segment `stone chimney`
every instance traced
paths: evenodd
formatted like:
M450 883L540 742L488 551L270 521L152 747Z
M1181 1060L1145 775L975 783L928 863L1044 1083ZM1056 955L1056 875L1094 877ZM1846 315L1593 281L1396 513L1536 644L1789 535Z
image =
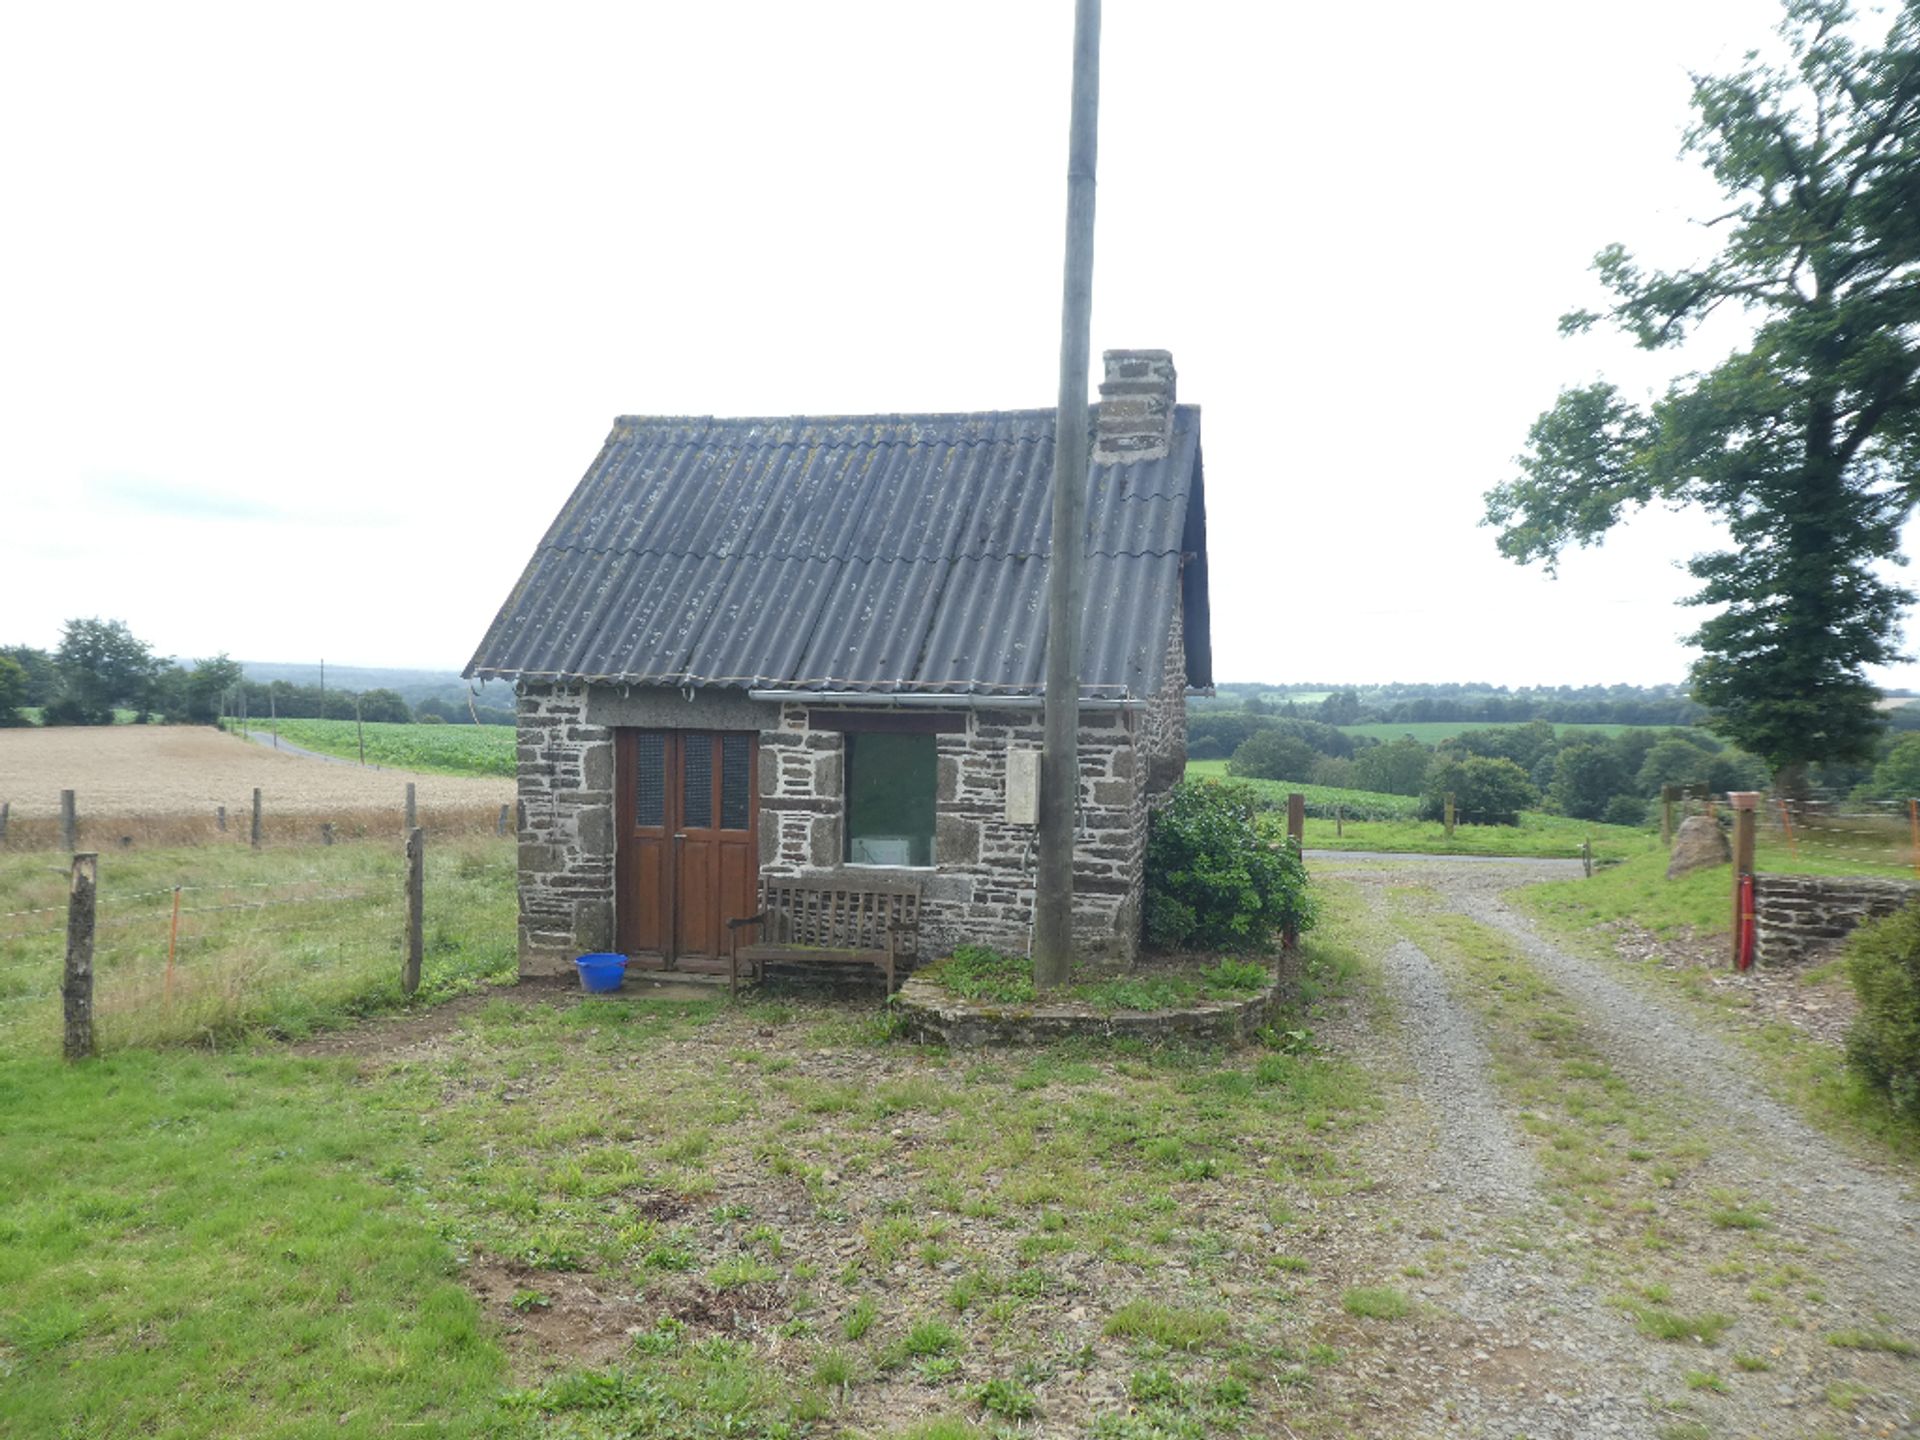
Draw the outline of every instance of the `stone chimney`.
M1169 451L1176 395L1176 374L1170 352L1163 350L1108 350L1103 353L1105 377L1101 384L1096 441L1092 458L1095 463L1116 463L1164 458Z

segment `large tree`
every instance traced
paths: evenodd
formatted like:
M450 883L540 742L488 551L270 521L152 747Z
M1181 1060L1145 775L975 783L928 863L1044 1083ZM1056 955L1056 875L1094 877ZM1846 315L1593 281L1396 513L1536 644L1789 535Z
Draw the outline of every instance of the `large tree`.
M62 694L46 711L48 723L83 724L111 724L116 705L126 705L143 713L150 707L153 685L164 663L156 659L147 643L138 639L122 621L89 618L66 621L55 659L61 678Z
M1792 61L1775 66L1750 53L1737 74L1696 78L1685 152L1700 158L1728 198L1717 255L1695 268L1645 271L1617 244L1601 252L1595 266L1612 299L1604 315L1581 311L1562 317L1562 332L1578 333L1606 319L1650 350L1678 343L1723 306L1744 308L1753 324L1751 341L1710 370L1677 380L1651 406L1638 406L1606 382L1566 391L1533 425L1518 477L1488 492L1487 517L1511 559L1552 563L1569 544L1593 545L1628 512L1653 502L1699 505L1725 523L1734 548L1693 557L1688 568L1703 583L1692 602L1725 607L1689 638L1701 648L1692 683L1713 727L1766 760L1783 786L1795 787L1809 761L1865 758L1881 725L1863 667L1895 660L1905 592L1875 568L1899 560L1899 528L1920 495L1920 35L1920 0L1905 0L1879 48L1862 46L1845 0L1788 0L1782 29Z

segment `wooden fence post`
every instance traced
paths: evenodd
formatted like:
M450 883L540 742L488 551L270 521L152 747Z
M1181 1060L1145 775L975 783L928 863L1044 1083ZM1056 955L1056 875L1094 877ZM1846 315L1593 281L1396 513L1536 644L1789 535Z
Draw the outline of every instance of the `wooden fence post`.
M98 854L89 852L72 855L65 960L62 990L65 1026L63 1054L68 1061L89 1057L94 1053L93 1012L93 961L98 871Z
M252 789L251 812L250 846L257 851L262 845L262 791L258 786Z
M216 806L216 825L218 833L224 833L228 830L227 817L227 810L224 805Z
M1913 839L1913 862L1917 877L1920 876L1920 800L1909 798L1909 813L1911 832Z
M1335 806L1336 838L1343 837L1343 811L1341 806L1337 804Z
M71 854L77 850L77 808L75 791L71 789L62 789L60 795L61 848Z
M416 993L420 981L423 955L424 839L423 830L410 827L405 848L407 866L406 887L406 949L402 980L403 993L410 996Z
M1296 856L1303 856L1304 840L1305 797L1302 793L1294 792L1288 795L1287 815L1288 835L1287 843ZM1283 951L1290 954L1296 951L1298 943L1297 925L1289 923L1283 927L1282 938Z
M1456 816L1455 794L1449 793L1444 796L1444 806L1443 817L1445 834L1447 839L1451 840L1454 835Z
M0 802L0 846L5 844L10 814L10 802Z
M1746 941L1748 883L1754 874L1757 812L1759 792L1730 792L1727 798L1734 811L1733 849L1733 966L1740 970Z
M405 806L404 829L410 834L418 828L416 793L416 786L414 782L407 782L405 789Z
M510 810L510 805L502 804L498 814L496 826L496 835L504 837L508 832L508 822ZM4 839L4 817L0 815L0 839Z
M322 822L320 829L321 842L323 846L330 846L334 844L334 826L332 822Z
M1582 843L1581 854L1585 878L1591 878L1593 873L1593 862L1592 847L1590 838L1585 838Z
M1673 809L1676 787L1670 784L1662 786L1660 799L1662 807L1661 830L1661 841L1664 848L1671 848L1673 836Z

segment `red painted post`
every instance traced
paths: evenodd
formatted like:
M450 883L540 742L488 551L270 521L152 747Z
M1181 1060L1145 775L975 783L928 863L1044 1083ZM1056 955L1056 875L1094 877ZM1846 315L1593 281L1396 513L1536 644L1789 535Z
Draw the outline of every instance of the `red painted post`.
M1734 812L1733 862L1733 922L1732 957L1735 969L1744 969L1752 954L1756 883L1754 877L1756 825L1760 792L1731 792L1727 797Z

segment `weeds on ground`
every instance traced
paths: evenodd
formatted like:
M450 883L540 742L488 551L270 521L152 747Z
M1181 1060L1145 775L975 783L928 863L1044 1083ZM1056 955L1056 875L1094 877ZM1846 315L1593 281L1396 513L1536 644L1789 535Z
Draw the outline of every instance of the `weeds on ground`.
M1048 998L1089 1005L1099 1009L1145 1011L1175 1008L1206 1000L1244 999L1260 993L1272 983L1272 970L1262 961L1226 957L1184 972L1154 970L1128 975L1080 978ZM962 999L1017 1005L1036 1003L1031 959L976 945L962 945L949 956L920 971L920 976Z

